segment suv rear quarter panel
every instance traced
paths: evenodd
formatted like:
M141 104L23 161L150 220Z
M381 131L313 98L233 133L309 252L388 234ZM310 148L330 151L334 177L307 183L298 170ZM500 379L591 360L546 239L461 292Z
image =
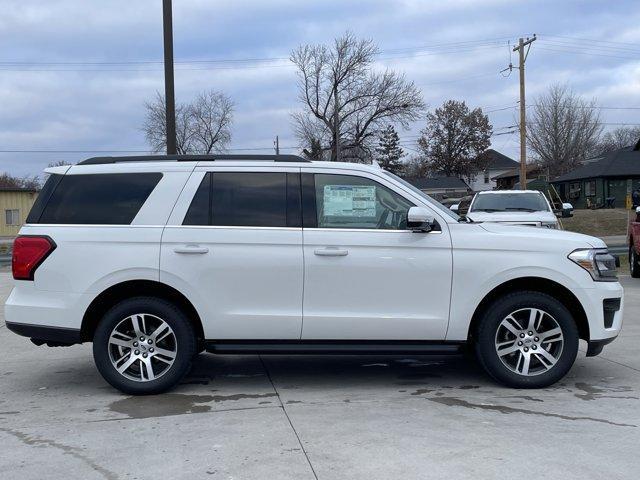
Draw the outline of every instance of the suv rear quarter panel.
M19 233L23 235L49 235L56 244L56 248L36 271L33 281L16 281L5 308L7 320L19 323L29 323L70 328L80 328L85 311L98 294L116 284L130 280L159 280L160 243L164 226L177 199L193 168L165 169L146 166L143 171L160 171L163 176L130 225L88 225L26 224ZM69 170L79 174L115 172L112 164L99 166L73 167ZM118 173L137 170L120 166Z

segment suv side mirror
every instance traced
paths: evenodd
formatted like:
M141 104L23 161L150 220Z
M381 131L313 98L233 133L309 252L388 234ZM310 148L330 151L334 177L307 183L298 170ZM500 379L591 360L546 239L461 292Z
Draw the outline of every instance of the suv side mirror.
M414 206L409 208L407 215L407 227L414 232L429 232L432 230L435 219L428 210L422 207L418 207Z
M635 211L637 215L640 215L640 206L638 206Z
M459 204L453 204L450 206L450 210L454 212L454 213L458 213L459 208Z
M566 218L573 217L573 212L574 206L570 203L562 203L562 208L560 212L558 212L556 216L563 217L561 218Z

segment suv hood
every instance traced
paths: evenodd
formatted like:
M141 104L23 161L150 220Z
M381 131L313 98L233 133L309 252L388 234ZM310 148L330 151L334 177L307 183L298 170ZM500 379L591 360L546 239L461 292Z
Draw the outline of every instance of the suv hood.
M584 247L603 248L607 247L604 241L599 238L582 234L560 230L541 228L534 228L526 226L502 225L498 223L493 223L488 222L478 225L484 230L491 233L507 235L513 237L523 237L530 241L535 241L540 240L552 242L563 242L575 244L576 248Z
M467 213L467 217L476 222L499 222L522 223L531 223L531 224L543 222L551 223L549 222L557 223L557 218L552 212L546 211L527 212L519 211L497 212L488 212L476 211Z

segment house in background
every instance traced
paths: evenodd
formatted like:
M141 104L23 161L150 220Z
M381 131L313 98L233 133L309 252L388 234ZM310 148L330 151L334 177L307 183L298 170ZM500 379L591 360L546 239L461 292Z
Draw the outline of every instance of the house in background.
M448 198L460 198L471 193L472 191L468 184L460 178L448 176L434 176L436 177L413 178L404 178L417 188L439 201Z
M0 219L0 237L15 237L26 220L26 218L37 196L37 191L34 189L28 189L16 187L0 187L0 215L3 215Z
M519 167L519 162L518 162L503 154L492 149L489 149L483 154L489 156L489 161L487 169L483 172L470 179L469 186L473 191L494 190L497 186L496 177Z
M519 162L516 162L518 166L492 178L496 184L496 190L511 190L519 188L520 172ZM541 179L547 180L547 175L540 167L534 164L528 164L526 170L527 170L526 177L528 182Z
M582 165L572 171L553 179L551 183L555 186L562 199L573 204L575 208L581 208L598 207L607 205L622 208L626 207L626 199L636 188L640 188L640 139L635 146L631 146L610 152L602 156L584 161Z

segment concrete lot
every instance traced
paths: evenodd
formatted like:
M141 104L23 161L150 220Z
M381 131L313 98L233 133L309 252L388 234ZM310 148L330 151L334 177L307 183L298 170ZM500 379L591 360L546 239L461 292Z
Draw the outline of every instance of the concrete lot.
M107 385L94 368L90 345L54 349L34 346L28 340L9 333L2 320L0 328L0 477L4 479L134 478L289 479L478 479L561 475L563 480L593 478L638 479L640 434L640 280L623 277L626 294L625 326L621 338L596 358L584 358L584 346L572 371L560 384L548 389L533 391L511 390L494 385L474 363L459 357L215 357L203 354L185 383L168 395L140 398L124 396ZM4 269L0 274L0 298L4 301L11 287L10 274Z

